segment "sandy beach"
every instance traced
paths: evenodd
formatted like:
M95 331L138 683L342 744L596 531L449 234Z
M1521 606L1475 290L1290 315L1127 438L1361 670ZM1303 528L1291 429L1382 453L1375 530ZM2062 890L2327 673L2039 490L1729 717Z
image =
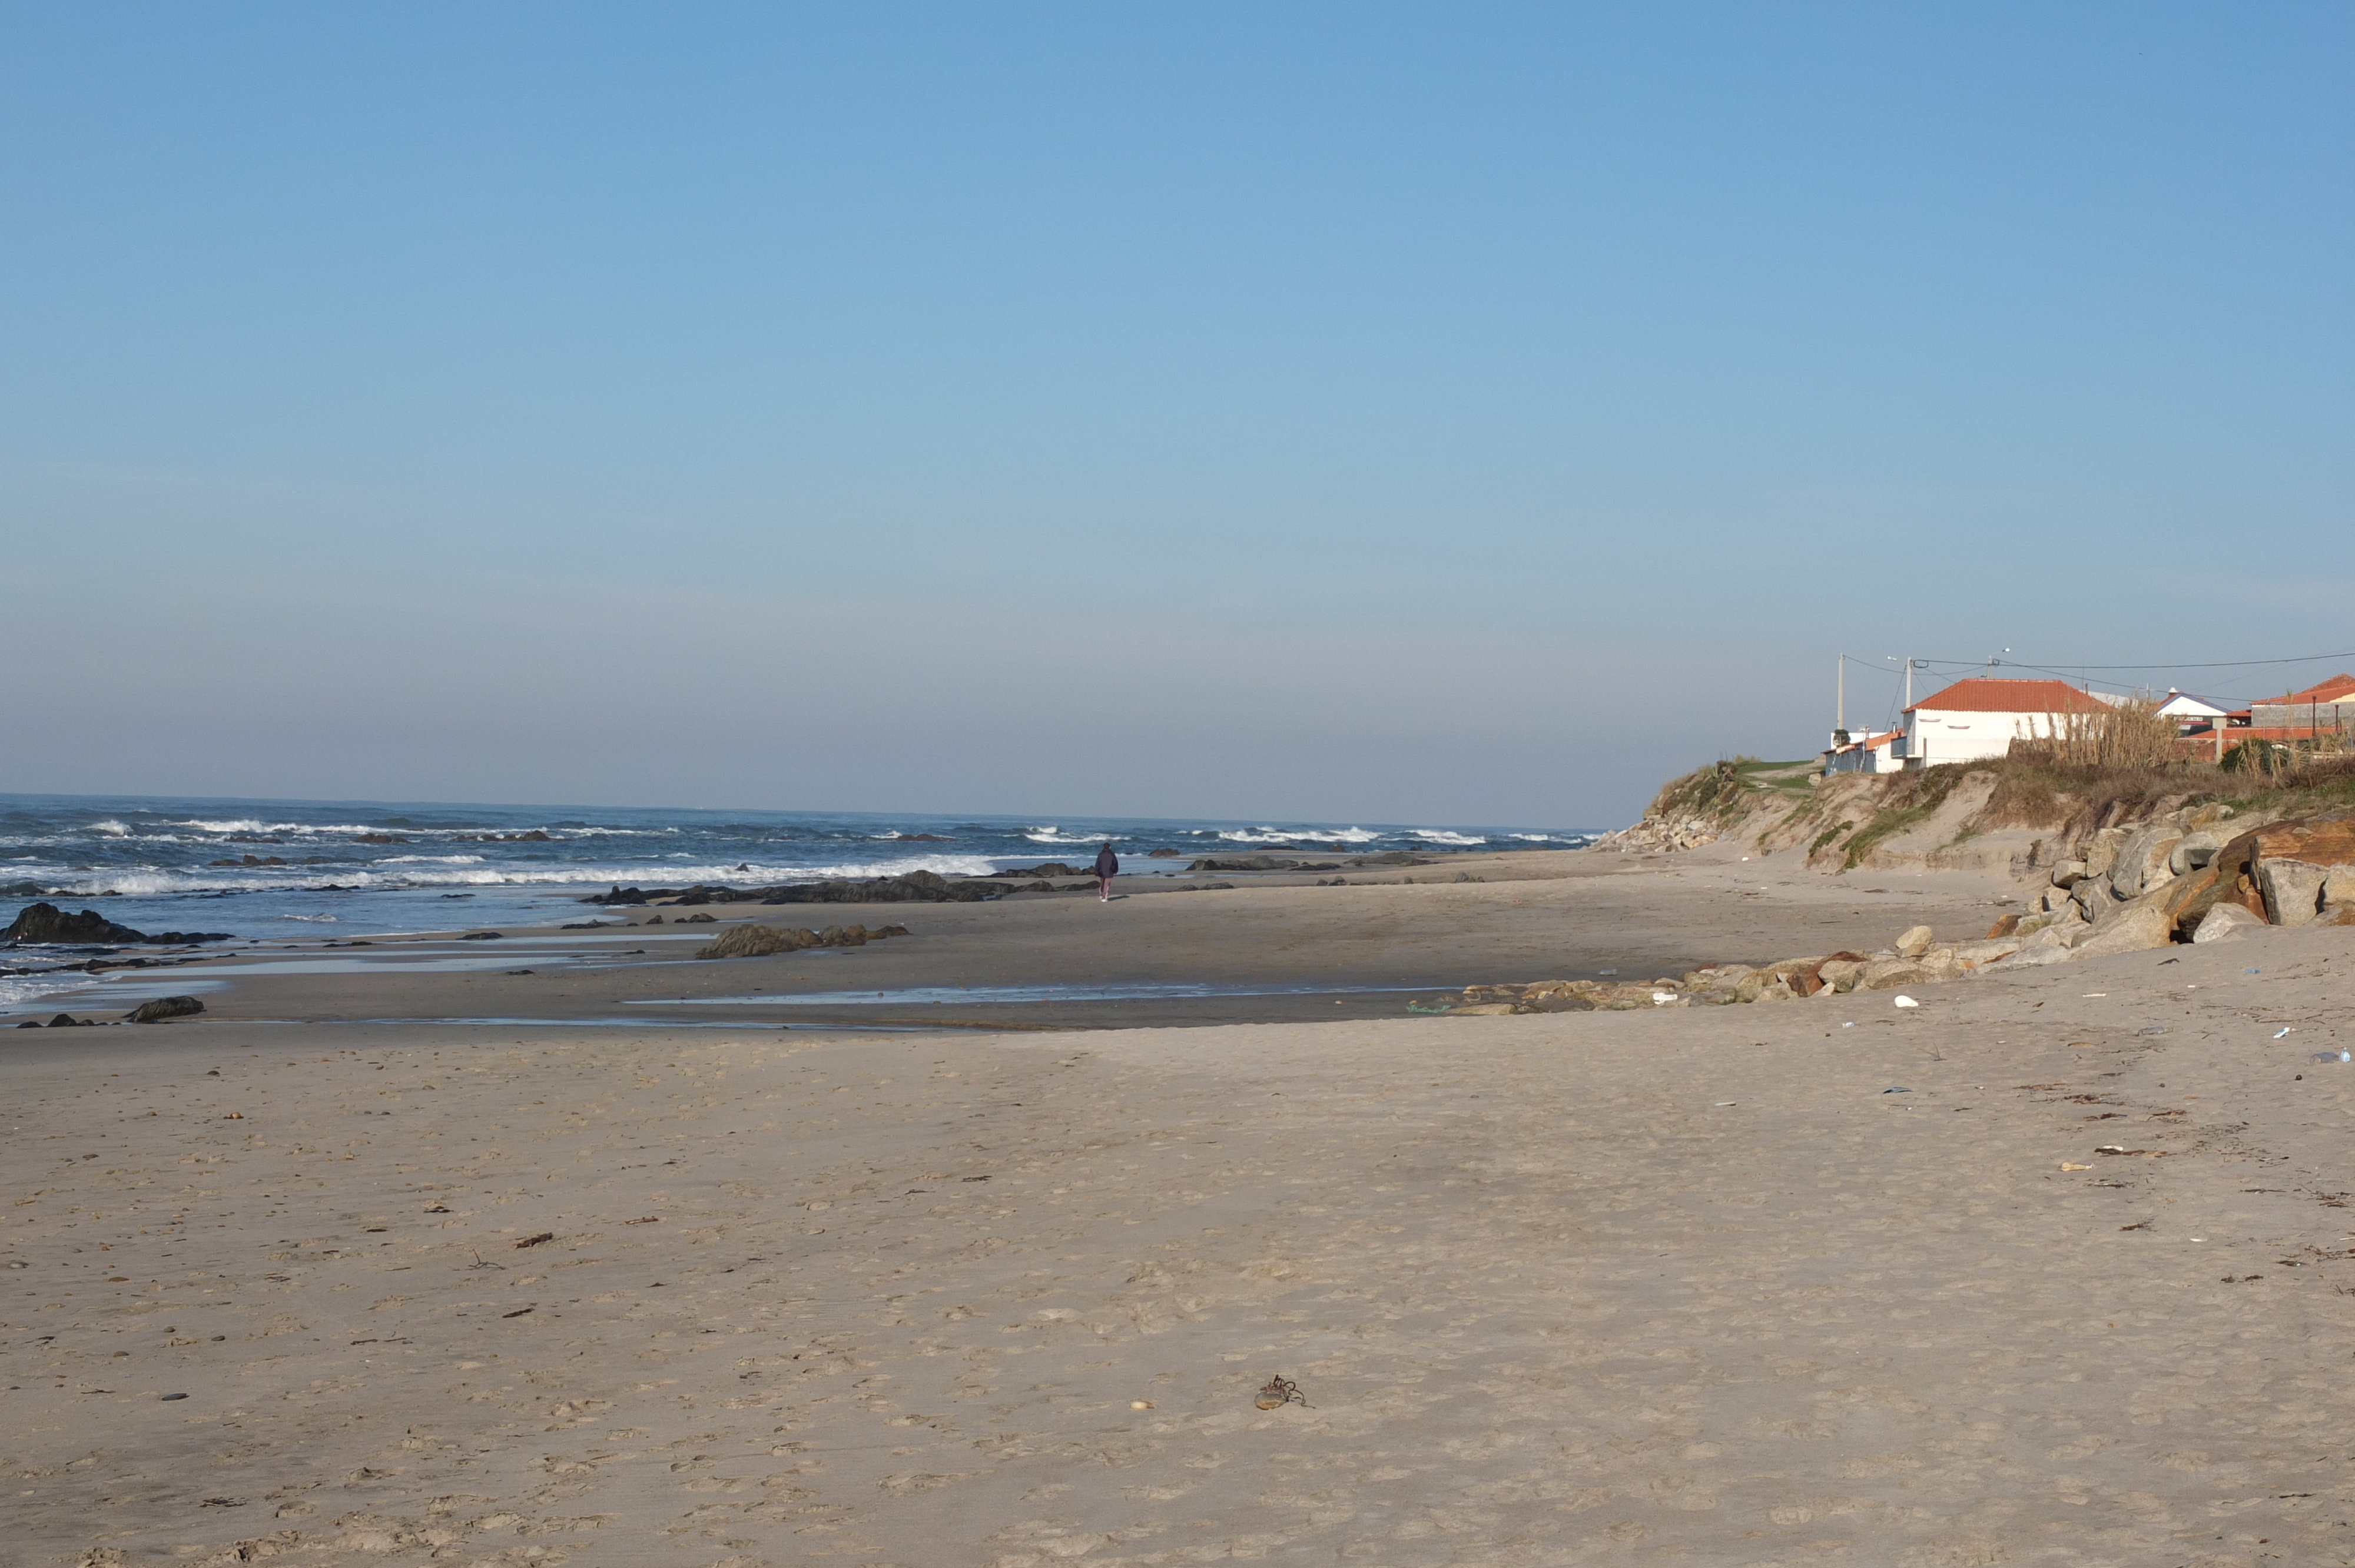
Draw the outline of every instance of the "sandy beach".
M1410 1017L1401 989L1678 969L1887 942L1905 924L1983 927L2015 887L1993 873L1819 874L1716 849L1660 860L1572 854L1451 859L1447 882L1327 887L1298 878L1188 894L761 913L908 923L912 933L847 952L508 974L505 969L257 975L208 994L204 1016L156 1027L0 1033L11 1092L5 1148L5 1562L35 1565L150 1562L992 1565L1340 1563L1358 1564L2355 1563L2346 1418L2355 1362L2355 1067L2312 1057L2348 1045L2346 930L2288 931L1923 988L1763 1005L1512 1017ZM897 1004L907 988L1181 983L1292 985L1278 995ZM698 998L883 991L886 1007L709 1004ZM666 999L638 1027L580 1022ZM1301 1398L1263 1410L1253 1393L1280 1376Z

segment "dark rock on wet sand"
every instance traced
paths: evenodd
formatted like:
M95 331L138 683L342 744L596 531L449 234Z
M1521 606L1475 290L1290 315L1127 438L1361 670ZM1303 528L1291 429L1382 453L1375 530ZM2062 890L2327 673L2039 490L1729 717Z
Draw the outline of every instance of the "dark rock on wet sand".
M459 939L467 940L478 940L503 939L504 933L494 930L477 930L463 934Z
M870 929L859 924L826 927L824 931L774 927L758 924L747 924L731 929L696 952L698 959L716 959L770 956L820 947L858 947L872 940L910 935L905 926L890 925Z
M231 939L229 933L174 932L148 935L112 922L91 909L69 916L51 904L37 903L27 907L5 931L0 931L0 941L22 944L122 945L129 944L188 945Z
M204 1011L203 1003L197 998L189 996L177 996L155 999L142 1004L127 1015L125 1021L133 1023L153 1023L174 1018L198 1014Z

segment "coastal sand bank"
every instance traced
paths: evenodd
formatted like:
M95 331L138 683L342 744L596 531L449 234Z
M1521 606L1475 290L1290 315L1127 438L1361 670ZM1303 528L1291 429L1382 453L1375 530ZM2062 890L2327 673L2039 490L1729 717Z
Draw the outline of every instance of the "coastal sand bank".
M1878 993L1714 1010L998 1034L307 1025L225 1016L151 1028L0 1034L9 1089L0 1320L8 1561L891 1564L1186 1563L2345 1563L2355 1558L2346 1444L2355 1282L2354 1067L2309 1059L2345 1044L2346 932L2306 930L1926 988L1912 1011ZM1864 907L1874 941L1919 914L1820 880L1736 906L1758 957L1799 951ZM1686 897L1655 874L1653 903L1707 915L1743 889L1720 880ZM1543 887L1432 888L1467 909ZM1252 1392L1281 1374L1309 1402L1261 1411ZM1347 892L1170 895L1177 904ZM1737 873L1697 861L1670 874L1697 883ZM1958 912L1987 889L1942 882Z

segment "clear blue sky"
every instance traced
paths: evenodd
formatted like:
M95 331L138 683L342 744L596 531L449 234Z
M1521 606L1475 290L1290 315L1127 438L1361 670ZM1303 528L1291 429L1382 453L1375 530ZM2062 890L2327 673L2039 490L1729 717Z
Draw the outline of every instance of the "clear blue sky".
M1823 743L1837 652L2068 664L2244 659L2354 650L2355 9L2345 5L0 5L0 584L8 661L0 789L1614 824L1667 774L1732 750L1799 757ZM2154 678L2248 695L2329 668ZM1891 682L1860 675L1851 701L1878 715Z

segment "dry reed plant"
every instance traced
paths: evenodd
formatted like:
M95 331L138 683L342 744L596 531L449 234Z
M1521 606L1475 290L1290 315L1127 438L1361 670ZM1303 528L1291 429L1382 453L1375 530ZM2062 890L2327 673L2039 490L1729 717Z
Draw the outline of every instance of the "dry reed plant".
M2157 702L2137 698L2096 712L2059 715L2058 733L2049 737L2013 740L2009 756L2066 768L2102 769L2162 768L2180 756L2177 725L2156 713Z

